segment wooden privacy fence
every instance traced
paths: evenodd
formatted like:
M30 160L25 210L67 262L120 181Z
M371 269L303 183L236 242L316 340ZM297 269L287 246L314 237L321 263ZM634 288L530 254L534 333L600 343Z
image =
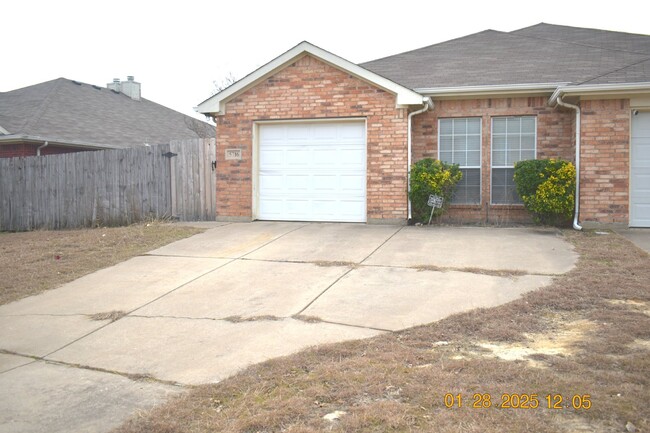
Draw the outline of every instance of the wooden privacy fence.
M0 159L0 231L16 231L40 228L56 229L103 225L123 225L151 218L161 219L174 217L183 220L215 220L216 181L212 163L215 159L215 139L196 139L171 142L163 145L115 150L94 151L35 157Z

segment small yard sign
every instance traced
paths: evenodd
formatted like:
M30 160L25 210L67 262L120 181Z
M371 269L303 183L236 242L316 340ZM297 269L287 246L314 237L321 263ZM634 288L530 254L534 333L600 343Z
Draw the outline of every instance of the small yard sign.
M442 208L443 204L443 197L437 195L431 194L429 196L427 204L432 208L428 224L430 225L432 218L434 210L438 208Z

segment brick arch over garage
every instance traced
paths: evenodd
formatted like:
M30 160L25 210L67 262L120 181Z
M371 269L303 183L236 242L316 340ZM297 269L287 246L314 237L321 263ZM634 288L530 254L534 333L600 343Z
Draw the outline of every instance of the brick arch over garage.
M397 108L395 95L342 71L307 54L297 59L287 66L226 103L225 114L217 117L217 217L221 219L251 219L253 210L253 130L256 121L352 118L365 118L367 127L367 217L369 222L389 222L404 221L407 216L407 108ZM242 150L242 160L225 160L225 149L237 148Z

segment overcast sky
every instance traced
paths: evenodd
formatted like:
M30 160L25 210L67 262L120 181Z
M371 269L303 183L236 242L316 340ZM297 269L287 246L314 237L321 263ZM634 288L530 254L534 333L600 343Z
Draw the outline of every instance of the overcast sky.
M352 62L358 63L425 46L488 29L509 31L541 22L628 32L650 34L650 23L645 12L639 9L645 2L581 1L577 0L515 1L413 1L366 1L344 0L298 1L277 0L257 1L234 0L228 1L139 1L3 0L1 9L0 42L0 93L61 77L103 86L115 77L123 79L132 74L142 85L142 97L187 114L195 114L192 108L212 94L214 81L220 82L230 73L239 79L305 39Z

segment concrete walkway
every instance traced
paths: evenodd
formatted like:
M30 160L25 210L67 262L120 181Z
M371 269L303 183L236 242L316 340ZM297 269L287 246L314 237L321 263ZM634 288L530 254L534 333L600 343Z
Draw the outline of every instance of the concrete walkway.
M225 224L213 223L210 230L84 277L55 290L0 307L0 432L105 432L118 425L137 410L149 408L190 385L220 381L251 364L295 352L314 345L368 337L435 321L454 313L509 302L524 293L549 284L554 276L571 270L578 256L556 231L531 229L449 228L258 222ZM95 314L118 312L118 320L92 320ZM512 271L506 276L495 276L496 271Z

